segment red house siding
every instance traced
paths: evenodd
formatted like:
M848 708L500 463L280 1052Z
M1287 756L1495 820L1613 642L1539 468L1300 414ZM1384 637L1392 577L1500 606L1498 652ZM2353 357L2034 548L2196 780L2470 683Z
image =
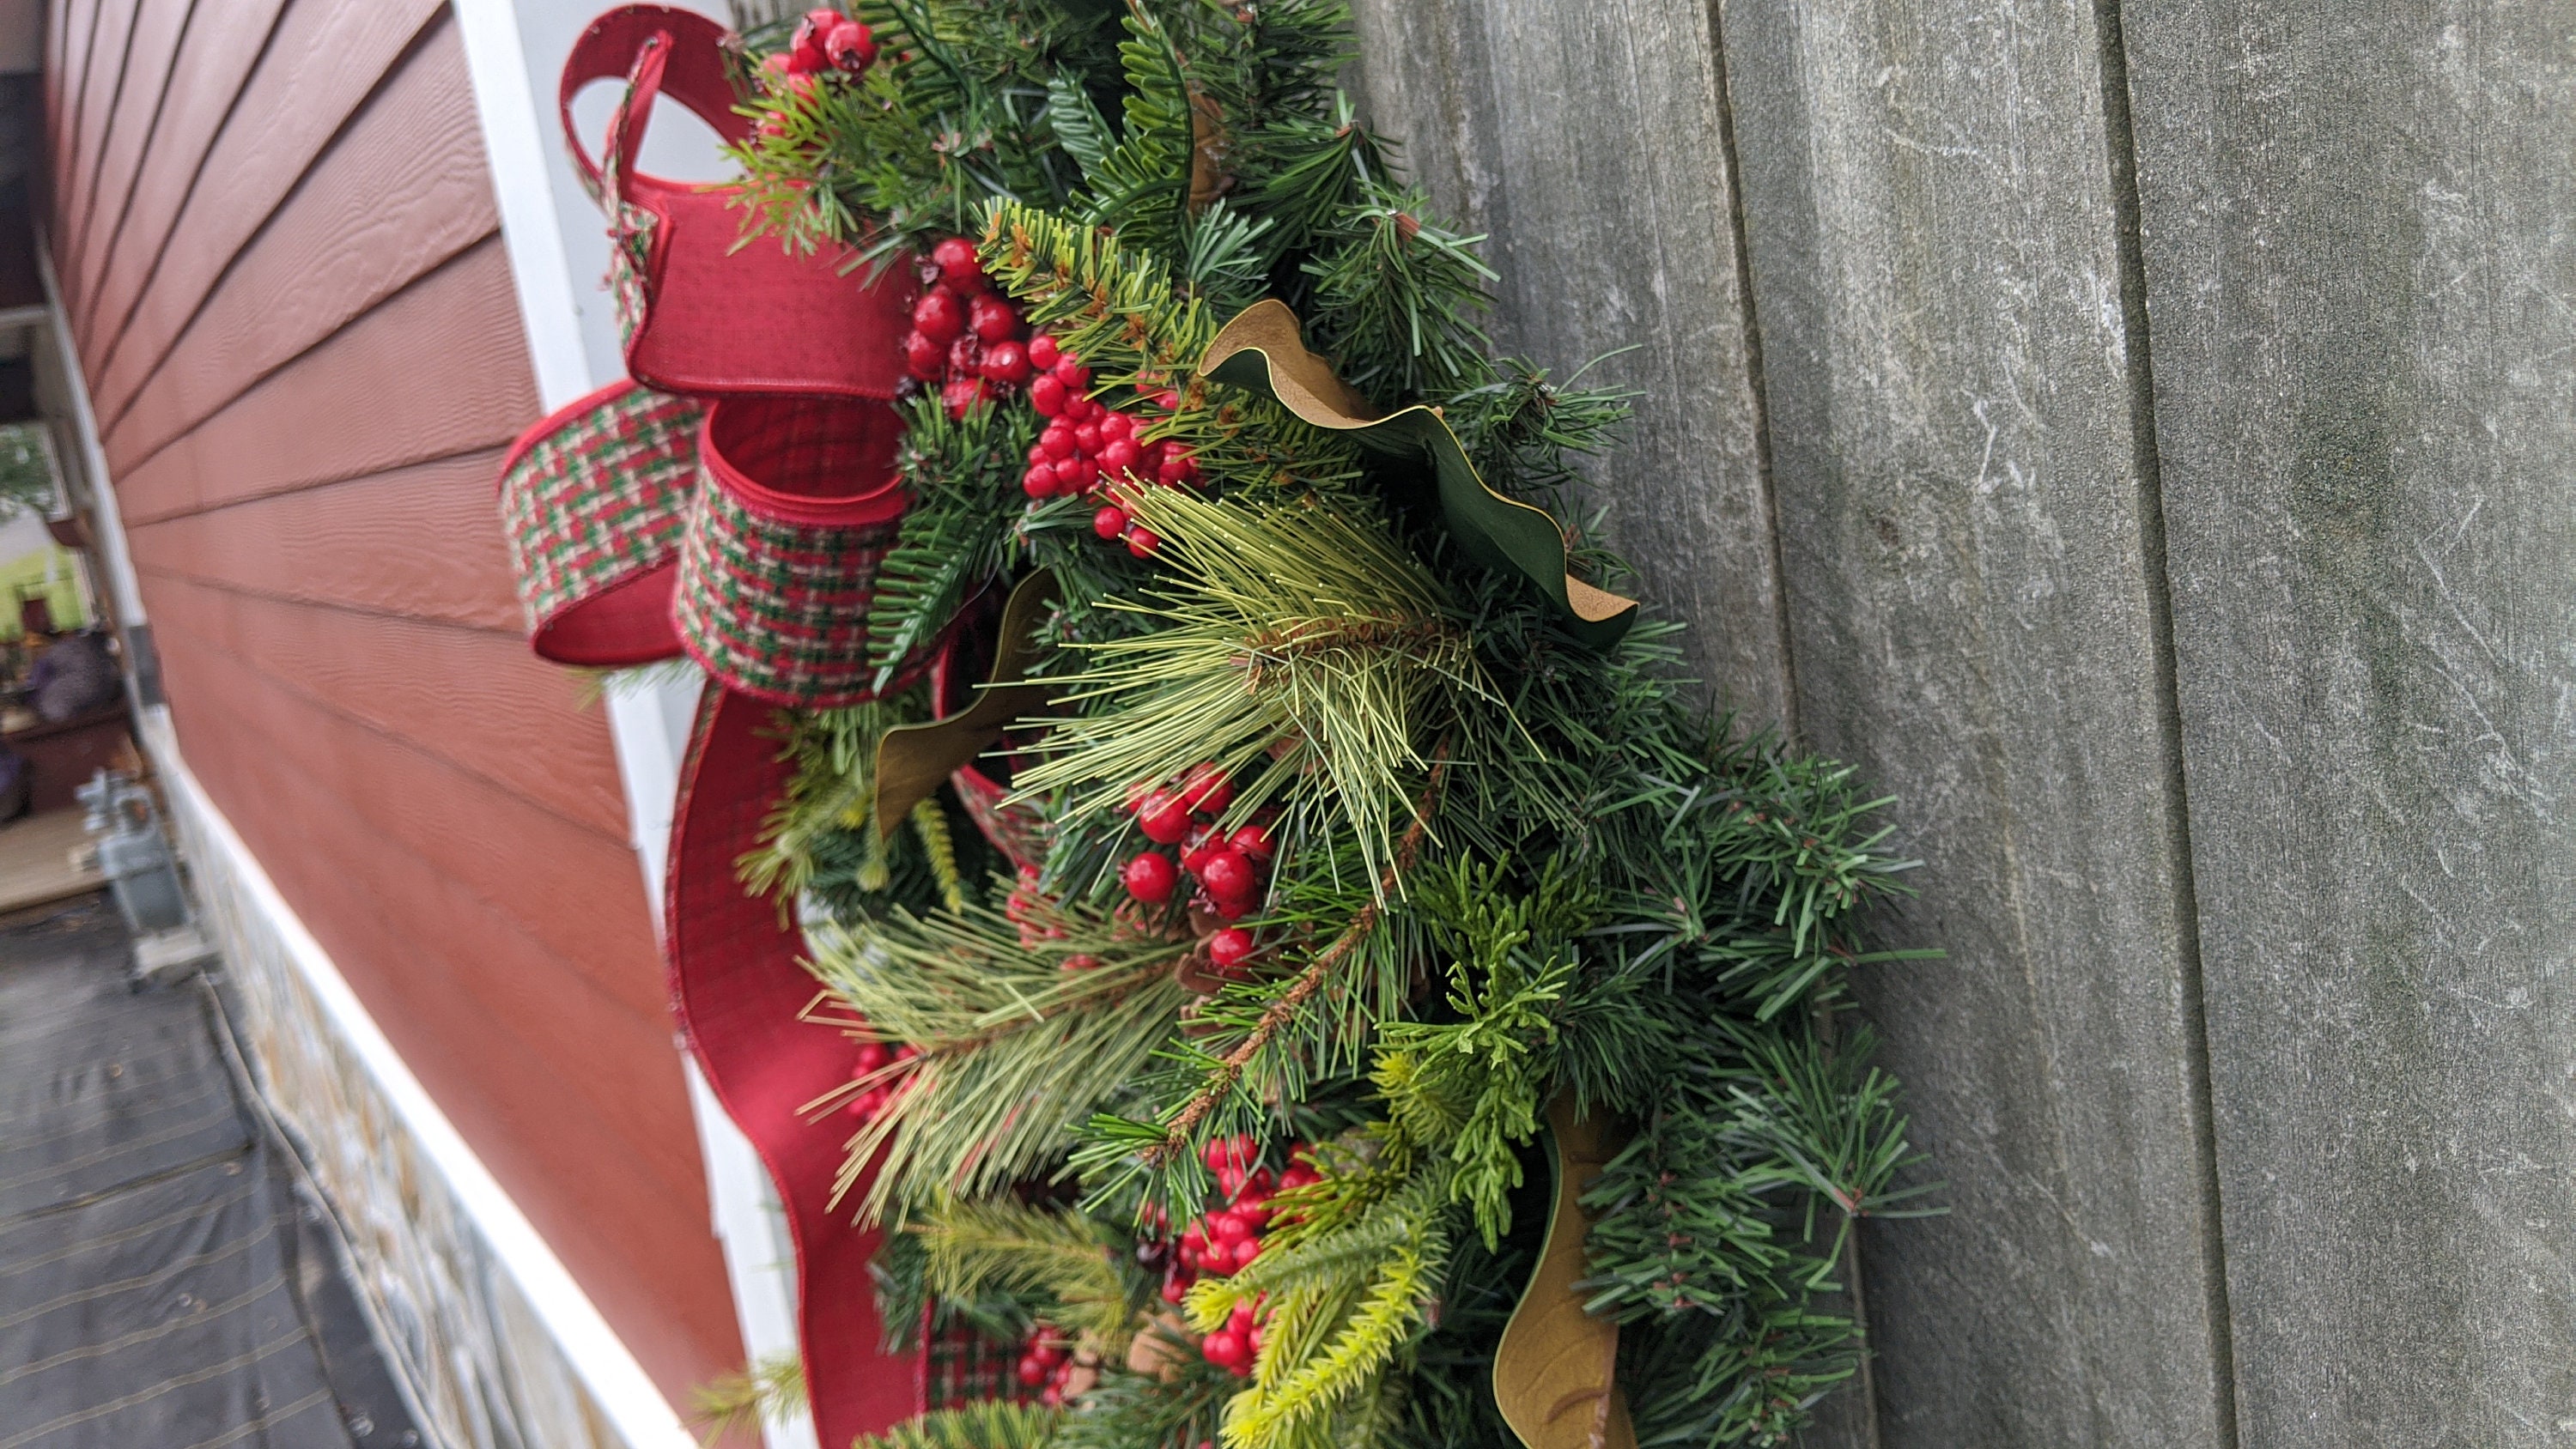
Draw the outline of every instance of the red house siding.
M527 653L493 509L493 468L538 409L455 20L431 0L56 0L48 45L49 237L189 764L431 1091L673 1400L741 1354L605 721L578 681Z

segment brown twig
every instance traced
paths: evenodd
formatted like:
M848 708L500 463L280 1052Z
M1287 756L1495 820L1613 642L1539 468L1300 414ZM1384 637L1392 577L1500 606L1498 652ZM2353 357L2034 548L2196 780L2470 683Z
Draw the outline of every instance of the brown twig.
M1374 900L1359 909L1343 932L1311 961L1284 993L1264 1010L1243 1042L1225 1057L1171 1123L1164 1139L1143 1151L1148 1166L1160 1167L1184 1150L1195 1127L1234 1086L1251 1060L1267 1047L1321 987L1334 968L1371 935L1382 918L1382 907ZM1398 876L1412 868L1445 780L1449 740L1442 739L1422 797L1381 881L1381 891L1392 889Z

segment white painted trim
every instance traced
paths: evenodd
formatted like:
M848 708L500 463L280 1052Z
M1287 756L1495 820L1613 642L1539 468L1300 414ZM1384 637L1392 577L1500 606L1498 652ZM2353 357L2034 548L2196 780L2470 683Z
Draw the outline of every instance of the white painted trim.
M557 1344L603 1415L632 1449L699 1449L698 1441L546 1242L415 1077L344 978L173 747L154 759L163 784L180 792L254 905L268 919L296 969L350 1053L360 1062Z
M456 0L452 7L458 19L532 364L544 409L550 412L598 387L580 332L575 281L545 164L556 122L537 102L514 0Z
M61 302L59 286L44 228L40 222L35 227L34 250L47 301L42 311L72 408L88 486L101 537L95 541L105 555L110 593L119 623L130 627L147 622L121 521L121 517L86 381Z

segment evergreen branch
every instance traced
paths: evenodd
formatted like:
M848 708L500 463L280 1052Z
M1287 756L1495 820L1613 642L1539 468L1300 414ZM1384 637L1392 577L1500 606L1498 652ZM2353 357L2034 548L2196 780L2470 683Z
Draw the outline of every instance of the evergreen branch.
M914 1229L928 1248L929 1283L935 1292L952 1299L970 1299L990 1291L1047 1299L1059 1327L1094 1338L1106 1356L1122 1356L1133 1327L1128 1284L1112 1258L1122 1253L1090 1223L1076 1215L1048 1211L1004 1198L981 1202L947 1202L931 1208Z
M990 1399L925 1412L893 1425L882 1434L860 1434L850 1449L1044 1449L1055 1441L1063 1419L1062 1411L1036 1404Z

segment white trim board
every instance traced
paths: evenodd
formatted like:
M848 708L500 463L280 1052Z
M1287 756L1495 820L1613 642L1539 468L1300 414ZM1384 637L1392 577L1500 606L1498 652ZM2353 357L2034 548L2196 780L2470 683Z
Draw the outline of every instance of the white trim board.
M409 1069L349 984L173 747L156 750L155 764L165 787L181 793L247 894L285 947L294 967L350 1051L359 1061L549 1333L601 1412L631 1449L698 1449L699 1442L556 1255Z

